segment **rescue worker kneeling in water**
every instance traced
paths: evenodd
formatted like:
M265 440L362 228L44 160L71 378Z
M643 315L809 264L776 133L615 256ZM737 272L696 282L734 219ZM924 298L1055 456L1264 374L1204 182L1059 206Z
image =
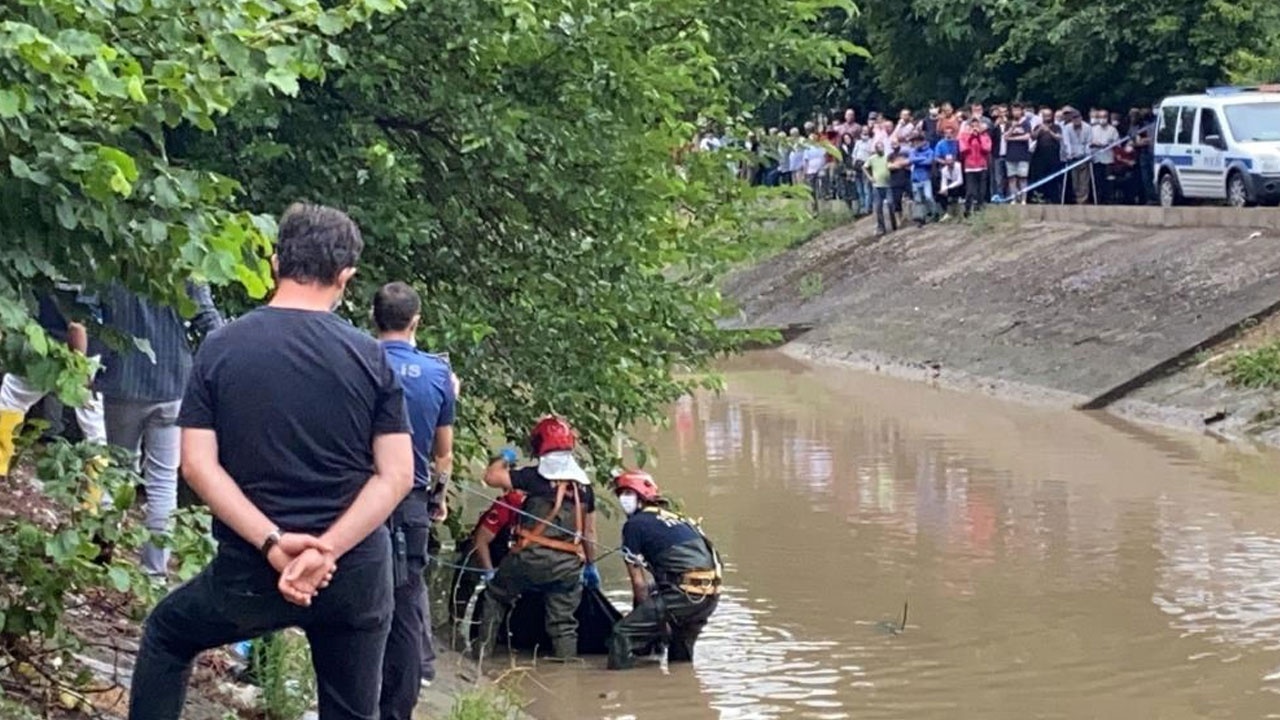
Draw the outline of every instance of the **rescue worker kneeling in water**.
M551 658L569 661L577 656L577 621L575 617L584 584L595 588L601 580L593 562L595 541L595 497L586 473L573 456L577 436L565 420L548 416L539 421L530 433L529 448L537 464L512 470L516 453L508 448L488 466L483 480L487 485L507 491L518 490L526 495L511 552L500 562L485 591L481 649L486 656L492 653L501 623L522 592L534 590L544 593L546 606L546 630L552 641Z
M668 647L668 662L691 662L695 642L718 604L721 581L721 569L719 559L711 543L693 521L669 509L652 477L641 470L628 470L614 477L613 489L627 518L622 530L623 551L634 593L634 609L615 625L609 640L608 669L626 669L634 666L637 655L648 655L663 644ZM652 575L656 588L650 588L645 569Z

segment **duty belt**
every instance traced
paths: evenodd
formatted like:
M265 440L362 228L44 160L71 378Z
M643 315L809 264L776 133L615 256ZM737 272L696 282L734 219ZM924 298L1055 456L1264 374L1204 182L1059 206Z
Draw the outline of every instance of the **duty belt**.
M676 588L688 594L704 596L719 595L721 586L721 579L717 571L713 569L693 570L674 575Z

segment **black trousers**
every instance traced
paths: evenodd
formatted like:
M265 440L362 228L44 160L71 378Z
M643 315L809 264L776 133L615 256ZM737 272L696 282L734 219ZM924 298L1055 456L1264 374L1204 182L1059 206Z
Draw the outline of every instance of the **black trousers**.
M415 490L401 502L390 518L394 568L394 608L382 666L382 687L380 703L380 720L411 720L420 693L427 639L427 599L424 576L427 560L427 547L431 524L428 494L426 490Z
M689 595L675 588L667 588L653 593L616 624L609 639L608 669L627 669L634 666L637 654L649 654L660 644L668 644L668 662L691 662L695 643L718 604L719 597Z
M1095 161L1092 166L1093 177L1097 191L1096 204L1112 204L1114 201L1113 192L1114 192L1112 180L1110 176L1110 166Z
M988 171L973 171L965 170L964 175L965 196L964 213L966 217L975 209L981 209L987 201Z
M258 553L236 546L224 547L202 573L164 598L146 619L131 688L129 720L180 720L193 660L200 652L292 627L302 628L309 642L316 675L320 720L377 720L383 654L392 613L392 566L388 532L382 527L344 557L331 585L318 594L310 607L305 608L288 603L277 590L278 574Z

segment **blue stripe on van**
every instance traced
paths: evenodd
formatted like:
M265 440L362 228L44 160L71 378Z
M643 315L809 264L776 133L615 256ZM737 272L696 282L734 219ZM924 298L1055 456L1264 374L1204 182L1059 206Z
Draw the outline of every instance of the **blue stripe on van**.
M1168 162L1176 166L1185 167L1193 165L1193 159L1191 156L1183 155L1157 154L1154 159L1158 163Z

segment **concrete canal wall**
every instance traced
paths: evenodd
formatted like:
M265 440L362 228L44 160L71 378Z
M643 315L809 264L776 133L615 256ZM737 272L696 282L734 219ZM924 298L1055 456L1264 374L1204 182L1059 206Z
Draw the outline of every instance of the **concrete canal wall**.
M840 228L729 278L724 288L740 309L731 327L793 327L789 353L981 392L1089 409L1101 409L1190 428L1209 428L1224 434L1270 436L1255 420L1269 415L1270 396L1231 389L1217 376L1195 368L1204 355L1280 309L1280 209L1071 207L1027 206L993 209L971 222L906 229L877 239L868 221Z

